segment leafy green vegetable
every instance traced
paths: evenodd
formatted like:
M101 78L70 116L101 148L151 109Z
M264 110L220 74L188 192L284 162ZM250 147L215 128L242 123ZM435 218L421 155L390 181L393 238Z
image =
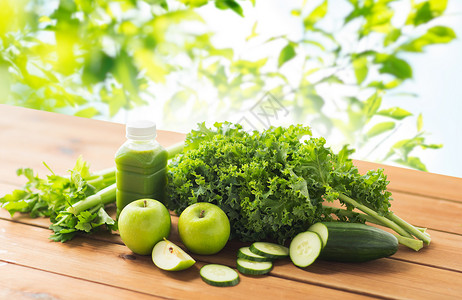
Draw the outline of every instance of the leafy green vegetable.
M247 133L240 125L225 122L215 124L213 129L209 129L203 124L187 135L184 153L172 159L169 164L168 192L169 198L166 206L180 214L189 204L199 202L211 202L221 207L229 217L232 228L231 237L244 241L273 240L283 243L316 222L332 220L336 216L343 221L354 222L365 222L365 215L376 222L391 228L404 237L411 239L413 235L426 242L430 242L430 238L402 220L395 218L390 209L391 194L387 189L388 182L382 170L371 170L362 176L349 158L352 151L345 147L337 155L325 145L326 141L322 138L313 138L309 127L297 126L270 128L262 132ZM339 200L346 209L336 209L323 204ZM361 210L364 214L352 212L354 208Z
M54 232L50 239L63 242L71 239L78 233L93 233L105 225L106 228L115 230L117 226L115 221L108 215L104 208L105 204L115 201L115 176L114 169L110 169L97 173L91 174L87 163L80 157L77 161L69 176L63 176L57 175L45 164L52 174L42 179L29 168L18 169L17 174L25 176L28 180L24 187L4 196L0 200L1 207L9 211L12 217L16 212L26 213L33 217L48 217L52 223L50 227Z

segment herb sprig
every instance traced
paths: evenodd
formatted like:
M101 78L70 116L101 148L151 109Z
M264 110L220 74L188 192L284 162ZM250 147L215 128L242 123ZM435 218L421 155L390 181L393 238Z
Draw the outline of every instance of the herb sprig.
M79 157L67 176L56 175L49 166L45 165L51 173L44 178L38 177L31 168L22 168L17 170L17 175L26 177L28 181L23 188L17 189L1 198L0 203L12 216L16 213L24 213L32 217L46 217L50 219L53 233L50 237L53 241L65 242L71 239L78 233L91 233L104 228L108 230L117 230L116 221L109 216L105 209L105 204L115 201L115 176L114 169L109 169L96 173L90 173L89 164Z

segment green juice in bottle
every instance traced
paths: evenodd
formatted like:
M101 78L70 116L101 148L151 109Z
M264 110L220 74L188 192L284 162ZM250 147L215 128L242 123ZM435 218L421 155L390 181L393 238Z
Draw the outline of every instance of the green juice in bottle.
M138 121L126 125L126 133L127 141L120 147L115 156L116 170L116 182L117 190L116 195L117 217L126 205L138 199L147 198L156 199L164 204L167 169L167 161L168 155L166 150L155 140L156 136L156 127L155 123L148 121Z

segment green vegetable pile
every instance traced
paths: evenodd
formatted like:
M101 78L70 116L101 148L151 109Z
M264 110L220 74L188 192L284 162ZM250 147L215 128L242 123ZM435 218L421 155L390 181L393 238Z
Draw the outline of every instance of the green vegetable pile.
M49 217L52 223L50 227L54 233L50 236L51 240L64 242L70 240L78 233L92 233L101 229L116 230L116 222L108 215L104 205L115 201L115 175L114 168L91 174L89 170L89 165L80 157L77 161L69 176L63 176L57 175L45 164L52 174L42 179L29 168L22 168L17 170L17 175L26 177L28 181L22 189L17 189L1 198L0 203L3 208L9 211L12 217L16 212L26 213L33 217Z
M430 243L430 236L399 218L389 210L390 206L391 194L387 189L388 182L382 169L370 171L361 175L348 156L353 152L345 147L337 154L327 147L325 139L312 137L310 128L301 126L273 127L261 132L247 133L239 124L216 123L213 128L208 128L203 124L187 135L184 152L170 161L169 166L168 191L169 199L166 204L168 208L179 214L188 206L196 202L211 202L222 208L228 216L232 226L231 237L248 242L263 240L275 240L282 244L318 221L331 221L334 217L346 222L371 222L386 226L396 231L400 242L416 250L421 249L423 242ZM344 206L343 210L330 207L324 203L338 201ZM362 211L362 213L353 212L353 208Z
M388 181L382 169L372 170L362 176L349 157L353 151L345 147L338 153L334 153L323 138L313 138L309 127L297 126L271 128L261 132L248 133L240 125L226 122L215 124L213 128L207 128L203 123L189 133L184 144L177 144L168 149L170 161L169 165L166 207L179 214L191 204L198 202L210 202L222 208L228 216L231 224L231 237L248 242L271 240L283 243L291 239L314 223L336 219L346 222L375 223L394 230L399 242L415 250L422 248L424 243L429 244L431 239L424 229L412 226L390 211L391 194L387 189ZM12 216L15 212L28 213L32 217L45 216L51 219L52 240L64 242L71 239L78 233L92 233L102 228L115 230L118 224L106 213L105 206L116 201L115 168L91 174L88 165L80 158L68 176L50 175L44 179L34 175L32 169L19 169L17 174L26 176L28 181L24 188L16 190L0 199L0 203ZM325 204L339 200L343 208L333 208Z

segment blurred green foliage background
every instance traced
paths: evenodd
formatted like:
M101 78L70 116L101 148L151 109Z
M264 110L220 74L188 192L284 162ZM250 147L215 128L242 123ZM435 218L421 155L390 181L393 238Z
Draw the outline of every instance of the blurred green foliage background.
M296 30L272 34L262 28L257 19L249 26L247 35L238 37L246 52L216 41L217 32L207 23L207 15L224 11L246 21L246 15L264 14L265 1L205 0L1 0L0 8L0 102L14 105L90 118L113 120L122 113L141 107L155 107L155 118L166 129L185 131L197 122L244 117L269 91L289 115L281 122L273 112L274 124L282 122L308 124L330 141L333 147L349 144L360 152L359 158L382 162L390 162L425 171L427 167L415 150L442 148L440 144L428 141L421 113L405 109L405 98L419 96L402 91L403 84L414 77L413 68L405 58L422 52L433 45L451 43L456 37L454 29L434 22L445 16L448 0L301 0L278 3L289 7L274 22L274 28L284 27L283 22L290 22ZM389 99L398 97L404 101L402 105Z

